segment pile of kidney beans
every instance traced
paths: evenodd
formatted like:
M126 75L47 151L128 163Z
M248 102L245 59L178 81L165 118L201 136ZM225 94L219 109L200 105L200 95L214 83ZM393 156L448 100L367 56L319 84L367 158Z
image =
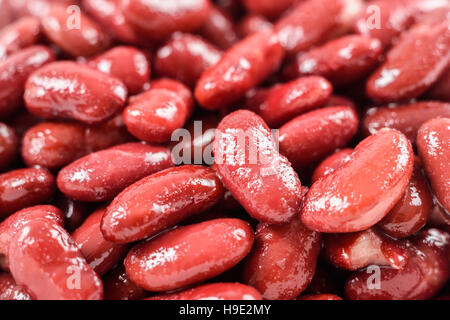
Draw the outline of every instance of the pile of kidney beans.
M0 299L288 299L311 300L372 299L450 299L450 0L0 0L0 270ZM200 162L175 161L175 148L189 159L200 153ZM180 141L172 137L184 127L192 139ZM214 155L215 163L208 163L203 156L208 151Z

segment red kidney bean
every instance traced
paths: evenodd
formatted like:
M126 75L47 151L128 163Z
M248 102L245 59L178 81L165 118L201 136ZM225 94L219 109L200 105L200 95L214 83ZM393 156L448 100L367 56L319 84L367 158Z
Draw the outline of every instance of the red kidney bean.
M120 243L133 242L154 235L163 230L176 224L186 218L210 208L220 200L223 194L223 185L213 170L202 166L182 166L164 170L142 179L129 187L119 194L108 207L102 221L101 227L103 234L107 240Z
M67 196L79 201L94 202L104 201L112 199L124 189L140 179L146 176L172 166L172 162L170 152L167 148L147 145L140 143L129 143L93 153L75 161L59 171L57 179L58 188Z
M33 298L40 300L101 300L103 296L103 289L101 280L89 266L75 243L63 228L46 220L37 219L29 222L12 237L10 245L9 256L11 273L19 285L25 286Z
M32 207L26 208L16 212L4 220L0 224L0 267L5 270L9 270L8 255L9 244L14 235L27 223L36 219L47 219L61 226L64 224L62 213L58 208L50 205L39 205Z
M232 19L228 15L225 11L215 6L211 6L208 16L201 28L199 30L199 34L222 50L226 50L240 40L235 30Z
M269 129L262 119L251 111L241 110L229 115L222 120L217 129L213 148L218 171L224 183L227 188L252 217L260 221L272 223L280 223L289 221L300 209L302 203L301 186L300 180L288 161L285 157L278 153L274 139Z
M54 177L47 171L43 169L31 168L26 169L19 169L10 171L0 175L0 217L4 218L16 211L26 207L48 202L51 197L55 188L55 184Z
M195 0L189 1L165 0L164 3L157 1L132 0L122 1L122 9L127 21L147 37L156 40L162 40L177 31L187 32L194 31L201 27L208 17L211 6L209 0Z
M131 142L135 140L132 136L128 131L121 115L119 115L105 123L92 126L87 126L85 133L86 146L89 152L94 152L102 150L113 146Z
M7 168L16 158L18 151L18 140L17 136L15 132L12 128L5 124L0 122L0 172Z
M282 126L279 132L279 140L280 152L288 158L295 168L301 168L320 160L338 148L346 146L356 133L358 128L358 118L355 112L351 108L338 106L339 107L329 107L309 112L293 119Z
M172 230L156 238L137 245L129 252L124 262L127 274L133 282L147 290L158 292L180 288L212 278L220 274L234 266L248 254L252 246L254 238L253 230L247 222L237 219L216 219Z
M271 22L264 17L259 15L248 15L242 19L238 26L238 29L239 33L242 37L246 37L250 35L261 31L265 29L269 29L273 26Z
M303 292L311 281L315 271L317 259L321 245L321 234L308 230L298 219L294 219L290 222L282 225L276 225L260 224L257 229L255 237L255 243L251 252L246 259L243 271L243 276L244 282L254 287L261 293L263 298L271 300L293 299Z
M450 213L450 118L436 118L426 122L420 127L417 138L417 143L418 151L433 190L442 207Z
M103 278L104 294L104 300L138 300L143 298L148 295L145 290L139 287L131 281L126 273L123 264L110 272Z
M101 276L107 272L123 258L129 249L127 245L118 244L110 242L104 239L100 227L101 222L103 215L105 212L105 207L97 210L88 217L79 228L78 228L71 234L72 238L77 244L86 260L94 271Z
M351 160L351 156L353 152L353 149L343 149L333 154L326 158L318 165L314 171L311 179L313 183L327 175L337 170L343 166Z
M317 294L327 294L331 293L336 294L340 294L340 291L345 281L348 272L345 270L337 269L332 266L328 264L321 264L319 260L312 280L311 281L304 293L316 295ZM342 277L344 273L345 277Z
M104 51L109 45L109 39L97 23L82 12L77 13L71 12L65 6L52 4L47 14L41 18L42 29L46 36L54 43L63 50L74 57L81 56L89 57ZM80 15L78 18L73 14Z
M308 228L321 232L354 232L364 230L379 222L394 206L403 195L412 174L413 164L413 151L410 143L404 135L394 129L384 129L363 140L355 149L350 162L340 169L320 179L313 184L307 195L306 202L301 213L301 219Z
M87 217L92 213L92 209L90 204L76 201L61 194L59 194L54 204L63 212L64 222L64 228L69 232L73 231L80 226Z
M40 22L38 19L31 17L25 17L20 19L15 22L10 24L4 28L0 30L0 61L7 58L10 55L22 49L36 44L39 40L41 34L40 31Z
M32 300L29 294L24 287L17 284L12 276L8 273L0 273L0 300Z
M432 99L435 99L447 102L450 102L450 67L448 67L446 71L443 74L436 82L430 90L427 95Z
M283 50L279 43L275 34L271 29L267 29L243 39L231 48L227 50L221 60L214 66L205 71L197 83L195 90L195 96L198 101L204 108L212 110L220 109L229 105L243 97L246 91L258 85L268 76L279 67L284 54Z
M158 295L145 299L148 300L261 300L262 298L260 293L252 287L238 283L214 283L199 286L197 287L176 293Z
M356 272L350 276L345 286L345 295L347 299L351 299L366 300L371 299L378 300L382 299L399 300L407 300L428 299L434 296L448 280L448 272L449 264L447 260L448 245L450 237L448 233L435 229L428 229L423 231L413 238L412 242L409 246L411 257L407 266L402 271L387 267L379 269L379 288L374 288L368 284L374 285L374 272L369 270L363 270Z
M123 119L129 131L136 137L142 140L152 143L161 143L170 140L173 132L177 129L182 128L185 123L191 114L193 109L193 102L190 90L182 84L173 80L166 79L158 81L158 85L152 85L150 90L140 95L136 98L130 101L130 105L126 107L123 113Z
M127 95L127 90L124 84L119 80L103 73L73 62L65 61L58 61L50 64L36 71L28 78L24 97L27 108L32 113L43 118L74 119L89 124L104 122L110 118L124 106Z
M404 238L414 234L425 226L432 210L433 204L433 197L429 189L426 178L423 174L420 166L416 165L413 170L412 176L403 196L392 209L377 225L382 230L389 235L396 238Z
M336 295L332 294L312 294L308 295L304 295L298 298L298 300L343 300L343 299Z
M264 16L270 19L274 19L281 15L281 14L292 6L298 0L283 0L279 1L263 0L244 0L243 2L247 10L252 13Z
M382 0L375 0L366 4L365 8L361 11L361 15L355 23L355 29L359 34L380 39L384 47L389 46L396 37L403 31L410 27L418 16L421 13L433 10L440 7L447 6L449 2L440 0L392 0L388 1Z
M130 94L138 93L142 91L146 83L150 77L150 66L144 53L133 47L122 46L118 46L102 54L89 62L88 65L98 70L121 80L126 86Z
M15 112L21 107L25 83L30 74L41 67L45 64L54 60L54 55L51 50L43 46L33 46L28 48L27 48L13 54L5 60L0 62L0 118L3 118Z
M45 122L36 125L28 130L25 134L22 141L22 156L25 162L28 166L32 166L36 165L51 169L57 169L69 163L82 156L86 153L86 148L84 139L85 129L82 125L74 123L67 123Z
M303 54L299 54L293 64L285 66L284 75L291 79L299 76L308 75L317 75L325 77L336 86L343 86L351 84L365 76L375 67L381 56L382 52L382 47L380 41L374 38L368 38L356 35L348 35L328 42L324 45L311 50Z
M409 138L413 144L416 142L417 133L421 125L428 120L439 116L446 117L450 117L450 103L446 103L431 101L421 101L393 107L376 107L368 110L362 122L362 131L364 135L368 135L373 134L383 128L387 127L399 130Z
M126 43L137 44L143 42L137 33L125 18L120 6L121 0L82 0L83 6L87 13L95 19L104 29L107 32L114 38Z
M402 269L408 264L409 258L409 253L406 247L402 242L393 239L372 228L355 233L329 234L324 237L323 255L328 262L337 267L348 270L356 270L361 269L370 265L387 266L397 269Z
M302 77L287 83L281 85L277 85L270 89L264 89L263 97L256 97L256 101L251 101L255 99L247 99L246 104L249 108L259 114L266 122L271 127L278 127L297 116L307 111L324 105L330 97L333 89L331 84L325 79L321 77L311 76L309 77Z
M275 25L275 29L282 45L288 55L292 55L310 48L314 45L318 44L330 37L332 33L337 34L341 34L348 31L360 10L362 1L358 1L339 0L335 1L319 0L307 0L299 3L290 11L284 16L279 19Z
M222 52L214 46L197 36L189 34L185 34L176 33L172 37L165 45L159 48L155 58L155 68L158 75L178 80L190 87L194 87L197 81L205 70L215 65L222 58ZM187 60L191 63L186 63Z
M425 25L420 25L414 28L402 37L399 43L392 48L387 55L386 61L369 77L366 87L367 93L373 100L382 102L403 101L417 97L424 93L444 72L450 60L450 35L449 22L445 21L439 24L433 26Z

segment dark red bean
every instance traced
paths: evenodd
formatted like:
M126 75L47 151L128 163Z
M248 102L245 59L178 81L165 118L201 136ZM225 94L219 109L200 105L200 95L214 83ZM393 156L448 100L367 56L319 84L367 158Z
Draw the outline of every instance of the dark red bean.
M197 81L205 70L213 66L219 61L223 53L214 46L196 35L186 34L175 33L172 37L165 45L159 48L155 58L155 68L158 75L178 80L190 87L194 87ZM185 62L190 60L190 64Z
M250 35L272 27L272 23L262 16L258 15L248 15L242 19L238 26L239 33L242 37L246 37Z
M32 113L43 118L58 119L74 119L88 124L101 123L111 118L124 106L127 95L127 90L124 84L120 80L90 68L73 62L65 61L58 61L50 64L38 70L29 77L26 85L26 89L24 97L27 108Z
M417 143L418 151L424 167L431 184L433 190L441 206L448 212L450 212L450 118L437 118L428 121L423 124L419 130L418 134Z
M333 89L331 84L325 79L321 77L312 76L308 77L302 77L287 83L275 86L269 89L263 89L262 96L258 96L258 92L256 92L256 99L247 99L246 106L261 116L271 128L278 127L297 116L301 114L324 105L328 101Z
M230 114L222 120L218 126L214 142L214 153L218 171L226 187L251 216L260 221L272 223L281 223L289 221L300 209L302 203L301 182L297 175L286 158L280 154L276 148L274 139L269 129L262 119L251 111L241 110Z
M17 136L15 132L12 128L5 124L0 122L0 172L6 169L10 165L11 165L16 158L18 151L18 147L19 142Z
M23 286L17 285L13 277L8 273L0 273L0 300L32 300L30 295Z
M104 51L109 45L109 38L95 21L92 20L82 12L76 13L80 15L78 18L74 17L72 12L62 5L52 4L47 13L41 19L42 29L46 36L63 50L74 57L80 56L89 57Z
M10 171L0 175L0 217L4 218L18 210L31 206L39 204L46 203L51 197L55 188L55 179L48 171L41 169L30 168L28 169L19 169Z
M298 298L298 300L343 300L343 299L336 295L332 294L310 294L308 295L304 295Z
M199 213L211 207L221 199L224 191L221 182L213 170L202 166L182 166L164 170L142 179L129 187L119 194L108 207L102 221L102 232L107 240L122 243L133 242L156 234L195 214Z
M47 219L63 227L64 223L62 212L56 207L49 205L39 205L37 206L31 207L18 211L1 222L0 227L0 267L5 270L9 270L8 255L10 242L14 235L27 223L36 219Z
M280 152L288 158L295 168L301 168L320 160L338 148L345 147L357 132L358 126L358 118L355 112L349 107L328 107L312 111L295 118L282 126L279 132L279 140Z
M138 93L142 91L145 85L150 80L150 66L144 53L133 47L121 46L117 46L112 49L100 55L89 61L88 65L98 70L121 80L127 88L129 93L132 94Z
M78 228L71 234L72 238L77 244L86 260L94 271L101 276L111 269L115 265L124 257L128 250L129 246L110 242L104 239L100 227L102 217L105 212L105 207L97 210L88 217L79 228Z
M24 91L24 86L26 81L30 74L41 67L45 64L54 60L54 55L51 50L43 46L33 46L28 48L21 50L10 56L5 60L0 62L0 118L3 118L15 112L21 107Z
M220 274L234 266L246 256L252 247L254 236L253 231L248 223L238 219L216 219L193 225L182 227L168 232L160 236L137 245L130 251L124 262L127 274L133 282L150 291L165 291L180 288L212 278Z
M235 102L244 96L247 90L251 89L259 84L268 76L279 67L284 54L283 50L273 30L267 29L243 39L231 48L227 50L221 60L214 66L205 71L202 76L198 81L195 90L195 96L198 101L204 108L212 110L223 108Z
M431 101L421 101L403 105L391 107L376 107L368 110L362 122L362 130L363 134L368 135L373 134L379 130L386 127L396 129L400 131L404 134L414 143L416 142L417 133L421 125L428 120L437 117L450 117L450 103L446 103Z
M430 90L427 95L432 99L435 99L447 102L450 102L450 67L447 68L447 69L436 82Z
M264 0L244 0L243 2L248 11L255 14L259 14L271 19L276 18L279 16L296 2L298 0L282 0L278 1Z
M195 0L186 2L182 2L175 0L166 0L162 3L158 1L149 2L144 0L130 0L128 1L122 1L122 9L127 21L148 37L157 40L161 40L166 38L176 31L188 32L197 30L206 20L208 16L210 8L210 2L207 0Z
M64 228L69 232L73 231L80 226L83 222L92 212L92 206L87 203L76 201L61 194L57 198L55 202L55 206L59 208L63 212L64 222Z
M199 30L200 35L201 35L206 39L219 48L225 50L229 48L237 42L238 42L239 38L237 34L232 20L226 12L215 6L211 6L207 18Z
M90 154L70 164L58 172L57 180L58 188L67 196L80 201L91 202L96 202L110 200L131 184L146 176L172 166L172 162L170 152L167 148L147 145L140 143L130 143L117 146Z
M354 232L364 230L379 222L394 206L403 195L411 176L413 167L413 152L409 140L401 133L392 129L384 129L364 140L355 148L351 160L345 166L315 182L310 189L307 195L306 201L301 213L301 219L308 228L321 232Z
M153 296L145 300L261 300L262 298L260 293L252 287L238 283L214 283L199 286L197 287L176 293Z
M282 225L274 225L260 224L257 229L255 237L255 243L251 252L246 259L243 274L244 282L256 288L262 295L263 299L293 299L306 289L314 274L318 255L321 245L321 234L308 230L298 219L294 219L290 222Z
M9 255L11 273L18 284L26 287L32 297L39 300L101 300L103 296L103 289L101 280L89 266L75 243L63 228L47 220L37 219L27 223L24 227L17 232L11 240Z
M104 292L104 300L138 300L143 298L148 295L145 290L139 287L131 281L126 273L123 264L110 272L103 278Z

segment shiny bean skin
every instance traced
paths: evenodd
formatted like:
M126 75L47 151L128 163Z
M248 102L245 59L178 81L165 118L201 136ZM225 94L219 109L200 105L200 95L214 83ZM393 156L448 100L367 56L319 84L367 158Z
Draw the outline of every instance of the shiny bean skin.
M321 77L311 76L309 77L302 77L287 83L273 87L269 89L263 89L263 97L258 97L258 92L255 93L257 100L261 99L263 101L252 101L253 99L247 99L246 104L249 108L259 114L271 128L278 127L290 120L301 114L324 105L329 98L332 92L332 85L325 79Z
M238 27L239 32L242 37L246 37L250 35L258 32L262 30L267 28L271 28L273 26L271 22L266 19L262 16L258 15L247 15L249 16L243 18L240 23Z
M52 174L43 169L31 168L26 169L18 169L7 172L0 175L0 217L4 218L17 211L26 207L44 203L46 203L51 197L55 188L55 180Z
M130 105L127 106L123 113L123 119L129 131L136 137L150 143L162 143L170 140L173 132L177 129L182 128L185 123L191 114L193 109L193 102L190 90L178 81L166 79L167 80L159 80L156 85L152 85L150 89L133 100L130 100Z
M364 270L358 271L351 275L347 281L345 287L345 295L347 299L370 300L415 300L428 299L434 296L442 287L448 279L448 270L449 266L448 257L448 250L450 235L437 229L426 229L414 237L408 245L411 256L409 263L404 269L398 270L388 267L380 268L380 289L376 290L371 289L367 284L368 278L374 273Z
M276 299L293 299L306 289L314 274L317 260L321 244L321 234L308 230L297 218L286 224L274 225L260 224L256 231L254 248L246 259L243 271L243 278L244 282L254 287L261 293L263 298L271 300Z
M397 269L402 269L408 264L409 258L409 253L406 246L400 241L394 240L382 233L372 228L355 233L331 234L324 235L324 242L323 255L328 262L337 267L348 270L358 270L370 265L387 266Z
M238 283L214 283L199 286L197 287L176 293L157 295L149 298L146 300L262 300L261 294L257 290L252 287Z
M301 214L301 219L308 228L321 232L354 232L364 230L379 222L394 206L403 195L412 174L413 164L413 152L409 140L401 133L392 129L384 129L360 142L353 152L351 161L338 170L320 179L313 184L308 193Z
M79 26L76 25L77 21L72 16L73 13L65 6L53 4L45 15L41 19L42 28L44 33L49 39L63 50L74 57L81 56L89 57L98 54L107 48L110 42L108 37L96 22L92 20L82 12L80 12L79 22Z
M279 67L284 55L284 52L275 34L271 29L267 29L250 36L242 40L226 51L221 60L214 66L205 71L197 83L194 94L201 106L209 110L216 110L227 106L238 100L244 96L246 91L258 85L268 76Z
M88 202L97 202L106 201L112 199L124 189L135 182L146 176L172 166L172 162L170 152L167 148L147 145L140 143L130 143L117 146L90 154L73 162L59 171L57 178L57 183L59 190L68 196L76 200Z
M7 300L32 300L29 294L24 287L17 284L12 276L8 273L0 273L0 301Z
M79 228L76 229L71 235L72 238L77 244L86 260L94 271L100 276L104 274L108 271L124 257L128 250L128 246L126 245L112 243L104 239L100 227L105 208L102 208L97 210L88 217Z
M88 65L98 70L121 80L127 88L129 93L132 94L138 93L142 91L145 84L150 80L150 67L146 57L143 52L133 47L122 46L118 46L100 55L89 61Z
M5 124L0 122L0 173L4 170L11 164L12 164L16 157L18 152L18 138L16 132L12 128Z
M301 184L300 180L287 159L279 153L275 146L275 142L270 130L261 118L251 111L240 110L226 116L220 123L217 129L213 148L218 171L224 184L234 197L246 210L252 217L260 221L272 223L282 223L288 221L299 212L302 203Z
M355 35L349 35L327 42L326 44L299 55L293 64L289 65L284 69L284 73L287 77L292 78L307 75L316 75L325 77L336 86L344 86L352 83L363 77L375 67L382 53L382 47L379 39L373 39Z
M124 262L127 274L133 282L147 290L157 292L165 291L180 288L212 278L231 268L244 258L249 252L252 246L254 238L254 233L249 224L243 220L235 219L216 219L196 224L178 228L163 234L155 239L151 239L132 248Z
M441 206L448 212L450 212L450 118L435 118L424 123L419 130L417 141L418 151L433 190Z
M25 225L29 222L38 219L47 219L63 227L64 223L62 212L56 207L49 205L39 205L37 206L29 207L16 212L4 220L0 224L0 267L5 270L9 270L8 255L10 241L17 232Z
M101 280L89 266L75 243L64 229L56 224L46 220L37 219L27 223L24 227L17 232L11 240L9 255L11 273L19 285L23 285L34 299L43 300L101 300L103 296L103 288Z
M385 61L369 78L366 85L366 90L369 97L376 101L385 102L400 101L406 101L417 97L427 91L431 86L444 72L450 60L450 31L449 27L450 19L439 24L430 26L426 25L420 25L414 28L404 35L400 41L390 50Z
M44 65L54 60L54 55L52 51L46 47L42 46L32 46L19 51L13 54L3 61L0 61L0 118L3 118L19 110L21 106L24 92L24 86L26 81L30 74Z
M103 234L107 240L120 243L128 243L154 235L197 213L201 212L213 206L222 198L224 190L221 182L213 170L202 166L186 165L167 169L144 178L127 188L118 195L108 207L104 215L101 226Z
M208 17L211 4L208 0L195 0L186 2L182 2L175 0L165 0L163 5L158 1L131 0L122 1L121 6L124 15L127 21L138 31L151 39L158 40L162 40L168 37L175 31L187 32L194 31L202 26Z
M353 149L343 149L331 155L322 161L316 168L313 173L312 178L313 183L325 176L337 170L343 166L351 160L351 154L353 153Z
M5 59L13 53L19 51L24 48L37 44L41 34L40 29L40 20L32 17L24 17L9 25L2 29L0 27L0 61Z
M104 292L104 300L138 300L144 298L148 295L145 290L139 287L131 281L125 271L125 268L122 263L121 265L111 271L103 278Z
M445 103L434 101L421 101L413 103L391 107L375 107L368 110L362 122L362 131L364 135L368 135L373 134L379 130L386 127L397 129L408 137L412 143L416 142L417 133L421 125L428 120L437 117L450 117L450 103Z
M50 119L72 119L80 121L87 124L94 124L104 122L110 119L124 106L127 95L127 90L124 84L120 80L85 66L68 61L59 61L50 64L34 72L28 79L25 88L25 93L24 97L27 108L30 112L40 117Z
M234 27L233 22L226 12L215 6L211 6L209 13L207 18L198 32L207 40L221 49L225 50L229 48L237 42L238 42L239 38Z
M194 87L197 81L201 76L203 72L217 63L221 59L223 52L200 37L194 35L175 33L167 43L158 50L155 59L155 66L157 74L163 77L169 77L177 80L190 87ZM185 62L190 60L190 64Z
M73 231L80 226L83 222L92 212L92 208L91 204L78 201L76 201L61 194L60 194L55 201L55 206L59 208L63 212L64 222L64 228L69 232Z
M324 108L309 112L299 116L286 123L280 128L279 135L279 141L280 151L292 164L296 168L301 168L320 160L338 148L345 147L357 132L358 126L358 118L355 112L351 108L337 106Z
M413 174L404 194L394 207L377 225L382 230L387 234L396 238L404 238L414 234L425 226L433 208L433 197L429 189L426 177L424 175L420 166L416 165L413 170Z

